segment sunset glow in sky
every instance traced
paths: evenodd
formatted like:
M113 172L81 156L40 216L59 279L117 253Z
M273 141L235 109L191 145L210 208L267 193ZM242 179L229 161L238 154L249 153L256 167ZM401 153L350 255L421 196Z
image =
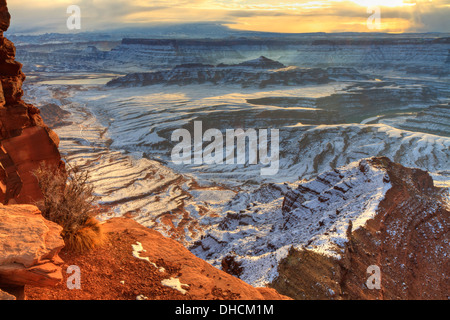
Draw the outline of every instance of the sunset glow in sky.
M75 4L81 8L82 31L104 30L121 27L202 22L217 22L234 29L258 31L300 33L309 32L370 32L374 31L389 32L450 32L450 0L302 0L298 1L288 0L279 1L261 0L107 0L8 0L8 5L13 18L12 28L16 31L64 32L67 18L66 7ZM380 7L380 30L370 30L367 26L367 20L373 12L373 7Z

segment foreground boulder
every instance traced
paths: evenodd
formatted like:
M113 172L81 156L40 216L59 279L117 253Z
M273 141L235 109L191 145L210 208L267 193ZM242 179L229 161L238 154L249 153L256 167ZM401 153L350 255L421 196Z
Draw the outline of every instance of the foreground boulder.
M0 290L0 300L16 300L16 297L15 296L8 293L4 291Z
M41 287L54 286L62 280L61 266L62 262L58 255L59 251L63 248L64 242L60 235L62 228L58 225L43 218L39 211L35 206L29 205L12 205L6 206L0 205L0 287L9 292L8 288L20 287L26 285L32 285Z

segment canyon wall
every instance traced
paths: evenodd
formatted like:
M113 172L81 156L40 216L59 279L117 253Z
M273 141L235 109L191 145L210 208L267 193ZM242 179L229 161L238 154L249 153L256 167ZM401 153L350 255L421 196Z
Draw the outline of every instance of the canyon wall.
M385 157L364 159L326 172L308 181L300 181L298 185L268 184L252 192L243 192L236 195L224 208L225 215L208 221L210 225L203 237L190 248L193 253L214 265L222 268L254 286L268 285L281 294L297 299L368 299L401 300L434 299L446 300L449 292L450 263L448 242L450 226L447 188L436 187L433 180L427 172L414 168L408 168L391 161ZM379 269L379 286L372 288L373 271Z
M371 165L379 168L387 173L386 179L392 186L386 193L384 199L380 202L376 215L357 229L354 220L347 230L347 241L338 259L325 256L307 248L291 249L287 257L281 261L279 268L279 276L271 285L281 293L299 299L379 299L388 300L447 299L449 289L449 273L450 267L448 243L450 229L449 210L442 194L444 190L435 187L430 176L422 170L404 167L390 161L386 158L373 158ZM300 189L286 196L283 208L285 214L292 215L293 209L304 205L303 199L313 191ZM377 266L380 271L380 284L378 288L370 286L371 266ZM344 198L347 193L342 189Z
M4 37L3 33L9 28L10 16L6 4L6 0L0 0L0 166L0 200L3 204L16 203L23 204L36 202L42 196L36 179L33 174L34 170L38 168L41 162L63 170L63 166L58 149L59 140L56 134L45 125L40 115L39 109L30 104L25 103L22 99L23 93L22 86L25 76L22 70L22 64L15 60L15 47L13 43Z
M20 59L27 62L27 70L45 71L84 70L88 71L99 70L138 72L172 68L176 65L202 63L212 64L227 63L237 63L263 55L271 59L277 60L284 64L310 68L315 67L325 68L331 66L354 67L361 71L378 71L394 70L414 74L426 74L446 77L449 72L449 39L444 35L440 38L422 34L406 36L383 35L378 37L368 36L364 39L355 40L352 35L328 35L329 39L316 40L320 36L304 35L293 36L286 38L272 38L208 39L199 40L189 39L123 39L121 43L110 41L106 45L86 37L84 41L71 39L47 37L52 41L22 37L20 55Z

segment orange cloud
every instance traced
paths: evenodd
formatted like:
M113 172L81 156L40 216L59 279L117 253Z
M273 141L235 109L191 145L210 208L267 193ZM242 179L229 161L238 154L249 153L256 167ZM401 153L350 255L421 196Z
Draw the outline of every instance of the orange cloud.
M369 29L367 25L367 19L361 18L355 18L349 19L344 17L328 16L313 17L309 16L304 17L300 16L295 17L292 16L288 17L258 17L240 18L232 24L227 24L228 27L235 29L250 31L280 32L285 33L301 33L324 32L371 32L375 31L380 32L389 32L396 33L408 31L412 26L412 21L399 18L391 18L381 19L380 29L377 30Z
M82 18L82 25L89 30L106 29L112 26L118 28L122 25L152 25L160 23L168 23L219 22L231 28L252 31L283 32L295 33L302 32L371 32L366 23L371 13L367 13L367 6L381 6L381 29L375 31L395 32L428 31L450 32L450 8L448 0L301 0L285 0L281 1L265 0L40 0L10 0L9 6L14 18L13 25L24 28L35 29L47 27L48 31L60 32L59 28L65 28L66 10L68 5L75 4L81 6Z

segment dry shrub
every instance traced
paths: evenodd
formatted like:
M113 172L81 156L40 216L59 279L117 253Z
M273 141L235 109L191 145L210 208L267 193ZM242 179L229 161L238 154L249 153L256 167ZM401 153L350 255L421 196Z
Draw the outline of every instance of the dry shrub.
M102 244L104 238L101 226L98 221L94 218L88 218L78 229L71 231L62 233L66 246L71 250L75 252L83 252L92 249L97 246Z
M89 250L102 243L103 239L103 235L101 226L95 217L97 210L94 204L97 199L94 193L93 186L88 183L89 173L78 168L68 165L65 173L42 163L38 169L33 172L37 179L44 198L36 204L45 218L62 226L63 230L61 234L65 242L66 248L71 251L78 252L83 252Z

